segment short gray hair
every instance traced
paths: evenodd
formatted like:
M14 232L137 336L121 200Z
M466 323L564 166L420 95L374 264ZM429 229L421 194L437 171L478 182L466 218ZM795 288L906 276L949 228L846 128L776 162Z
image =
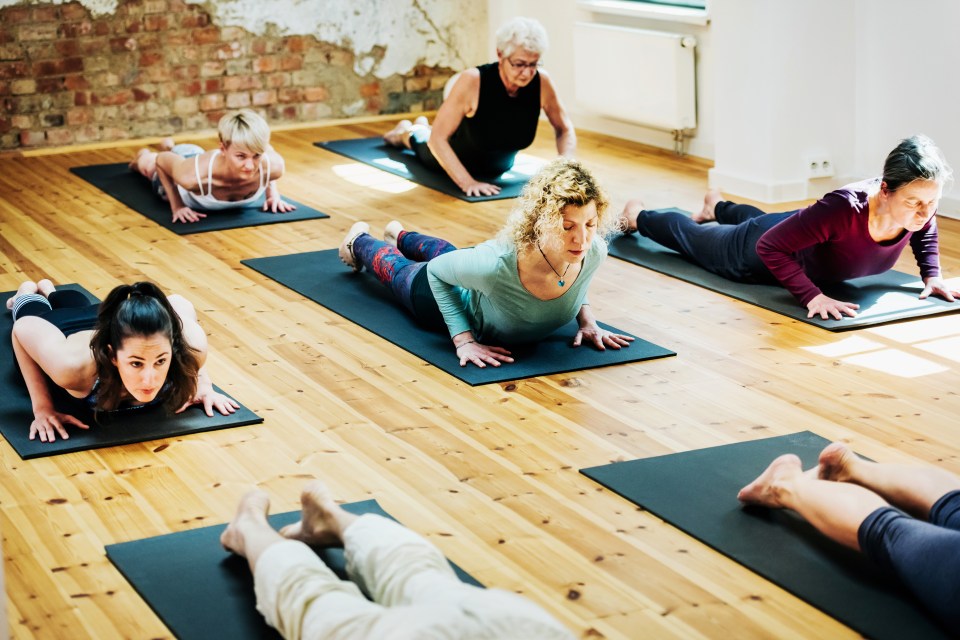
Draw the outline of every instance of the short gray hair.
M542 56L548 46L548 39L546 31L540 22L532 18L520 17L515 17L501 26L496 33L496 48L504 56L510 56L517 48L522 48Z
M902 140L887 156L884 166L882 179L888 190L892 192L907 184L919 180L931 180L943 185L952 180L952 171L940 150L929 137L919 134Z

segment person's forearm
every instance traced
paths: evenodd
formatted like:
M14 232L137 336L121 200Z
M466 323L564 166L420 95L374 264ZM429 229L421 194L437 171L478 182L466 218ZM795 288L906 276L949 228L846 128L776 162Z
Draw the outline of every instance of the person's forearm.
M433 135L431 135L427 143L430 150L438 162L451 179L456 183L459 188L464 189L469 185L475 181L473 177L467 170L455 153L447 140L440 139Z
M596 324L596 320L593 314L589 304L583 304L580 309L577 315L577 320L580 327Z
M558 155L569 158L575 158L577 142L576 134L572 126L556 132L556 143Z
M51 409L53 405L51 396L47 387L46 376L41 368L37 363L26 351L18 339L15 330L12 334L13 350L23 378L25 382L34 412L40 409Z
M158 164L157 169L157 174L160 181L164 188L165 193L172 212L175 213L184 206L184 204L176 184L170 175L165 172Z

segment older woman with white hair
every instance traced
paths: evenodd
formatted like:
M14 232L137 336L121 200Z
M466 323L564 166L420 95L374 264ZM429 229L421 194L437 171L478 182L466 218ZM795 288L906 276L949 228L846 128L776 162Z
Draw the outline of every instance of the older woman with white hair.
M497 31L497 61L458 73L431 127L423 116L412 123L405 119L383 137L388 144L413 150L424 165L447 173L467 196L494 195L500 191L499 187L484 181L493 179L512 168L517 152L531 145L536 134L540 110L544 111L555 132L558 155L572 157L576 150L576 138L572 123L562 105L549 75L540 68L541 57L548 45L546 32L540 23L530 18L515 17Z

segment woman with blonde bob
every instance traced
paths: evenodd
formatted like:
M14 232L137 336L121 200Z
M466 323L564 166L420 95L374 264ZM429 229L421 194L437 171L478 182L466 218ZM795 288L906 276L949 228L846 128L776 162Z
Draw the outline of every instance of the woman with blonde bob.
M618 222L608 212L608 199L589 172L577 161L560 157L544 167L526 186L516 207L498 237L471 248L459 250L444 240L405 230L397 220L387 224L382 242L371 237L367 222L355 222L340 247L340 258L357 272L366 266L387 286L421 325L433 329L447 328L462 366L470 362L479 367L513 362L510 351L502 345L536 342L576 318L580 327L571 344L578 346L585 340L599 349L627 347L632 338L600 329L586 300L590 281L607 253L605 237Z
M170 204L173 222L197 222L211 212L242 207L258 206L264 211L282 213L294 210L295 206L282 200L276 182L284 173L284 161L269 144L270 130L265 120L255 112L245 109L225 114L218 122L219 143L218 149L207 151L195 144L175 144L168 138L162 143L165 150L158 153L145 148L140 150L129 166L151 181L154 192Z

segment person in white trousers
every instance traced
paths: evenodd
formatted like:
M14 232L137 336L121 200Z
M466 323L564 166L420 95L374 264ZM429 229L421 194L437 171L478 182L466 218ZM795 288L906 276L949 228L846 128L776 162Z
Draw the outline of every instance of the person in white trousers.
M258 489L244 495L234 517L220 537L224 548L246 558L253 573L258 612L287 639L367 638L546 639L572 640L573 635L539 606L514 593L500 589L485 589L461 583L440 551L422 537L391 520L374 514L352 515L335 503L324 483L312 480L302 491L302 520L277 532L268 524L269 496ZM343 544L350 581L341 581L307 545L333 546Z

